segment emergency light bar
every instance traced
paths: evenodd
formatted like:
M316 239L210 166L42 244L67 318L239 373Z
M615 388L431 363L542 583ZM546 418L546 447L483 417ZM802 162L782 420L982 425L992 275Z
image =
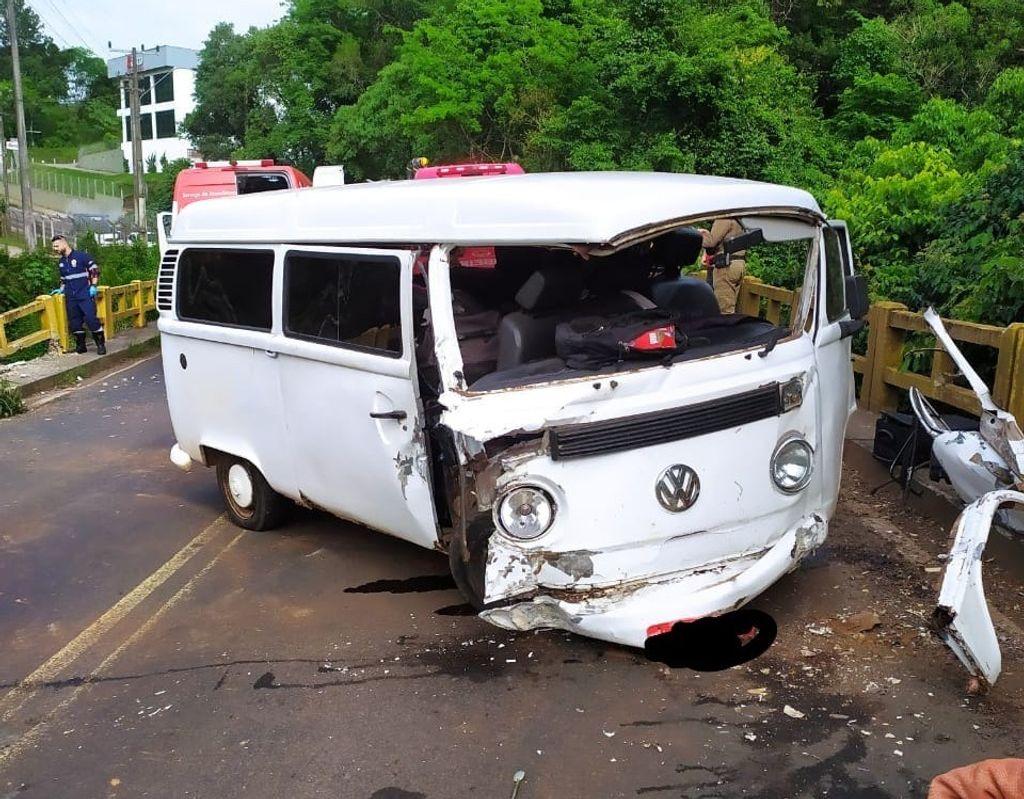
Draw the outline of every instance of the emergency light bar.
M437 177L466 176L476 176L490 174L505 174L507 171L507 164L468 164L464 165L458 165L437 167Z
M201 161L194 164L195 168L205 169L210 168L218 168L242 166L247 167L268 167L276 165L274 159L252 159L248 160Z

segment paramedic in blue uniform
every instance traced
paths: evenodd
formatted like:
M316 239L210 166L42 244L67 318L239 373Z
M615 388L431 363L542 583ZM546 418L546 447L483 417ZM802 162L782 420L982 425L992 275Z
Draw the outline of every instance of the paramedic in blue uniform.
M95 299L99 278L99 268L92 256L85 252L72 249L64 236L56 234L52 239L52 251L60 257L59 270L61 287L51 293L63 293L65 300L65 305L71 331L74 335L76 342L76 353L87 353L83 322L92 334L99 355L106 355L105 338L103 328L97 316Z

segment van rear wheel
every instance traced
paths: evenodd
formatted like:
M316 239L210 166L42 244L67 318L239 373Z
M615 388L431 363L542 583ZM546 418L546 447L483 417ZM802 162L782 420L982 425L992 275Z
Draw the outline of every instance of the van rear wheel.
M246 460L232 457L222 460L216 467L218 484L229 516L234 524L248 530L261 531L274 528L282 522L287 508L287 500L271 488L259 470Z

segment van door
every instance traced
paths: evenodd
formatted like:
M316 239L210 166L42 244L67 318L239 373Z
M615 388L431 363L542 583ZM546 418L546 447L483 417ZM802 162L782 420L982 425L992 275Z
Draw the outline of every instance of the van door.
M830 222L823 228L821 249L817 309L816 360L818 375L818 398L823 484L826 492L834 492L822 498L831 505L837 500L842 464L842 453L847 421L857 405L851 362L851 333L857 325L852 325L845 290L846 278L853 274L852 251L846 226L844 222Z
M280 266L276 267L274 247L256 245L184 246L174 270L161 274L161 346L168 402L178 443L195 458L200 458L200 447L210 448L251 461L276 491L293 498L298 496L286 433L275 347L280 336L276 331L274 299L280 280ZM168 314L173 296L174 316Z
M299 490L306 500L331 512L426 547L436 544L437 535L414 357L412 290L413 255L408 251L286 246L279 253L284 266L279 372L288 430L292 441Z

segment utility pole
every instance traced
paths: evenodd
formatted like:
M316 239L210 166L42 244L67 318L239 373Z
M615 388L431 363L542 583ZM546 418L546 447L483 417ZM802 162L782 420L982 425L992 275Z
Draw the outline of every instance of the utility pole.
M19 57L14 0L7 0L6 7L7 28L10 41L12 59L18 140L18 158L24 235L29 249L34 249L37 243L34 226L26 130Z
M0 176L2 176L4 195L5 208L4 225L4 231L8 231L8 225L10 205L9 181L8 176L6 150L6 140L3 115L0 113Z
M132 139L132 154L135 197L135 223L145 241L146 220L145 211L145 197L146 187L143 169L142 140L140 110L139 67L137 48L133 47L130 56L130 108Z

